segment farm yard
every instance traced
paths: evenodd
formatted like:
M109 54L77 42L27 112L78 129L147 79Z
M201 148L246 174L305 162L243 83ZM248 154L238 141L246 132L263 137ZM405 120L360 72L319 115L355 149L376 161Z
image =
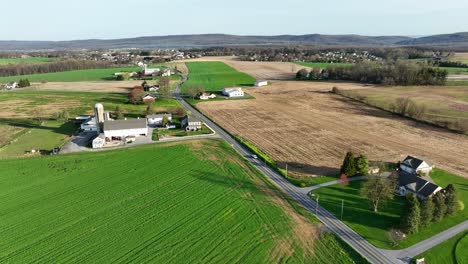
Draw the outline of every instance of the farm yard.
M406 97L411 98L416 104L425 106L427 110L425 114L420 119L434 123L446 125L450 128L458 130L463 132L468 133L468 86L454 86L450 87L444 86L418 86L404 87L401 86L397 87L367 87L362 89L346 90L342 92L345 95L363 101L368 104L377 106L388 110L397 98Z
M222 62L186 62L189 72L189 78L182 88L182 91L186 91L187 88L193 85L198 85L203 86L206 91L220 91L223 87L242 86L253 86L255 79L247 74L239 72Z
M0 204L2 239L0 246L0 262L31 262L35 261L54 262L186 262L209 263L232 262L261 263L281 262L318 263L364 263L363 259L341 241L330 234L320 234L316 224L296 211L296 206L254 171L225 143L215 140L153 145L115 151L0 161L0 173L2 198Z
M11 92L0 93L0 108L3 110L0 113L0 131L5 133L0 133L0 159L23 156L25 152L34 149L51 149L63 145L78 128L74 125L64 120L58 120L53 116L66 110L71 118L78 115L89 114L93 113L92 109L96 102L101 102L107 110L114 111L118 105L126 117L133 118L143 116L147 105L141 104L136 105L127 103L128 99L126 94L118 93L69 92L37 91L15 91ZM174 112L181 107L175 99L170 99L160 98L154 104L154 110L160 112Z
M343 221L349 226L371 243L380 248L392 249L399 248L405 248L431 237L464 221L468 218L468 211L466 208L438 222L431 223L428 227L422 228L418 233L409 235L396 246L392 246L392 242L387 233L390 228L399 228L401 213L404 208L405 200L403 197L396 197L392 200L382 203L379 209L379 213L374 213L371 205L367 199L359 193L364 181L352 181L346 187L339 184L318 189L312 193L319 196L320 204L337 217L341 218L341 206L342 200L344 200ZM457 192L457 196L465 206L468 202L468 191L465 186L468 184L468 180L446 172L439 169L435 169L431 176L435 183L444 188L449 184L453 184Z
M289 175L297 177L309 177L319 175L337 175L346 151L351 150L357 153L366 153L370 160L399 161L409 154L427 158L439 167L468 178L468 139L464 136L395 116L387 112L379 110L329 92L334 85L344 89L362 89L370 86L348 83L281 81L273 81L271 86L249 90L256 100L222 101L196 104L200 110L232 134L246 139L275 160L282 169L287 163Z

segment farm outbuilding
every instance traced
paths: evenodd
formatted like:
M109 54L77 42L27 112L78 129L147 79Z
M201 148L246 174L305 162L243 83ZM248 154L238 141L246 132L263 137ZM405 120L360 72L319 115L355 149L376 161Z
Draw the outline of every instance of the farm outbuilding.
M93 138L92 144L92 148L95 149L104 147L105 143L105 136L103 134L99 134L94 140Z
M141 119L122 120L108 121L104 121L104 135L107 140L122 140L129 136L148 136L148 130L147 121L146 117Z
M257 80L254 85L255 87L259 87L266 86L268 85L268 81L264 80Z
M161 126L162 124L163 119L165 115L167 116L169 121L172 121L172 115L171 113L167 113L165 114L160 114L148 115L147 117L148 125L153 126Z
M226 87L225 89L224 87L222 91L223 95L224 95L228 97L242 97L244 96L244 92L241 87Z

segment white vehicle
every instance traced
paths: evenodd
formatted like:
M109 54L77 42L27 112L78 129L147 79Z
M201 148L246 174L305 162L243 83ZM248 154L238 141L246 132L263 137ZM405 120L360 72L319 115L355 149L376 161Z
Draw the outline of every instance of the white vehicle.
M257 155L253 154L251 156L253 159L257 159L258 158Z

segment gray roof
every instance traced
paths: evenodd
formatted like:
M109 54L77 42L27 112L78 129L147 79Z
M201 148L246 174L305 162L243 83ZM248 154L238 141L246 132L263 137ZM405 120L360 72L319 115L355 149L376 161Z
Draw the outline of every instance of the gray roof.
M147 122L145 118L141 118L139 119L119 120L109 121L105 121L104 124L104 131L120 130L125 129L132 129L147 128Z
M420 159L410 156L409 156L405 158L401 163L408 167L415 169L417 169L424 161Z
M404 172L405 171L398 171L398 182L399 186L404 186L408 189L412 191L425 197L427 197L431 195L436 191L439 186L419 177L416 175Z
M188 119L188 121L187 119L188 123L196 122L200 122L202 121L197 118L192 116L187 116L184 118Z

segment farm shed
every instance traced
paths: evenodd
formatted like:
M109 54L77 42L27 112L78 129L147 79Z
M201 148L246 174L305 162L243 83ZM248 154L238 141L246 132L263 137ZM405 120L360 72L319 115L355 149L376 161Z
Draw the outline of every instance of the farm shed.
M172 121L172 114L170 113L166 113L166 114L162 114L148 115L147 117L148 125L153 126L161 126L162 124L163 119L165 115L167 115L169 121Z
M129 136L148 136L148 130L147 121L146 117L141 119L122 120L108 121L104 121L104 135L107 140L120 140L124 139Z
M266 86L268 85L268 81L264 80L257 80L254 85L256 87Z

